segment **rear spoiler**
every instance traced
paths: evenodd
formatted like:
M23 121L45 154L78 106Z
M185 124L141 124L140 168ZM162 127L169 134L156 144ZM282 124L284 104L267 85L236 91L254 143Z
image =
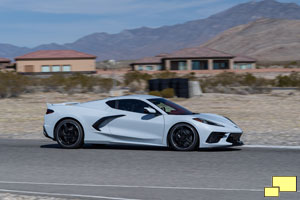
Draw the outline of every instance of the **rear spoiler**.
M47 107L56 106L62 106L75 105L80 103L78 102L67 102L63 103L60 103L56 104L46 103Z

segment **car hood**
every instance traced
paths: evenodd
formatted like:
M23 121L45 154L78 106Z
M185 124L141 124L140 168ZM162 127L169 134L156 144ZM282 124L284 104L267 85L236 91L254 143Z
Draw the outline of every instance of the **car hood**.
M226 127L227 126L231 126L236 128L240 128L237 125L230 120L223 116L215 114L207 113L199 113L201 114L197 114L193 115L193 118L200 118L206 120L222 125Z

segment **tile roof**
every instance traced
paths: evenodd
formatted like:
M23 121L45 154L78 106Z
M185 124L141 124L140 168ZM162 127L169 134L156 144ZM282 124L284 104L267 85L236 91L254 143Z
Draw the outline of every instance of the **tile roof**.
M234 57L234 62L256 62L256 59L246 56L242 55L236 55L235 59Z
M196 47L194 48L187 48L176 51L170 54L160 54L154 57L146 57L135 61L131 64L157 64L162 63L162 59L183 58L226 58L231 59L229 58L234 58L234 62L255 62L257 61L253 58L247 56L241 55L234 55L220 51L208 48L202 47Z
M158 64L162 62L161 59L164 57L159 55L158 56L152 57L146 57L135 61L131 64Z
M0 56L0 63L10 63L11 61L12 60L5 58L1 58Z
M172 53L165 57L166 58L212 58L216 57L223 58L231 58L235 56L231 54L230 54L220 51L208 48L200 47L196 47L192 48L187 48L176 51Z
M96 58L96 56L89 54L88 54L73 50L40 50L38 51L32 52L15 58L15 60L19 60L42 59L67 59L84 58Z

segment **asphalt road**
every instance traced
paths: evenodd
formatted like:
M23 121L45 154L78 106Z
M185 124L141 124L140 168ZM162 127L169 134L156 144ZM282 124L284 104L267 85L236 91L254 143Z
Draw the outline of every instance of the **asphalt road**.
M300 150L252 148L238 148L214 150L204 150L193 152L176 152L161 148L153 148L122 146L86 146L82 149L76 150L67 150L61 149L53 142L49 140L12 140L0 139L0 192L22 193L35 195L58 196L79 199L111 199L118 200L133 199L148 200L152 199L175 200L215 200L220 199L225 200L243 200L264 199L264 187L271 186L272 176L300 176ZM280 199L300 200L300 192L280 193Z

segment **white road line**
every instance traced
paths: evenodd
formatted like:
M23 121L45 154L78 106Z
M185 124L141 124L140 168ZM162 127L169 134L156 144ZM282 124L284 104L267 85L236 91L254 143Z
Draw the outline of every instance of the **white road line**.
M271 145L244 145L240 147L244 148L242 147L249 148L266 148L281 149L294 149L299 150L300 148L300 146L287 146Z
M54 193L38 192L30 191L16 190L12 190L0 189L0 192L15 193L26 194L33 195L37 195L54 196L60 196L71 197L88 198L101 199L118 200L140 200L138 199L132 199L124 198L114 197L98 196L88 195L72 194Z
M122 188L136 188L155 189L166 189L185 190L205 190L224 191L243 191L258 192L262 192L265 190L261 189L246 189L226 188L212 188L192 187L186 187L166 186L147 186L127 185L108 185L88 184L81 184L61 183L52 183L32 182L22 182L4 181L0 181L0 184L15 184L34 185L44 185L63 186L72 186L91 187L103 187Z

